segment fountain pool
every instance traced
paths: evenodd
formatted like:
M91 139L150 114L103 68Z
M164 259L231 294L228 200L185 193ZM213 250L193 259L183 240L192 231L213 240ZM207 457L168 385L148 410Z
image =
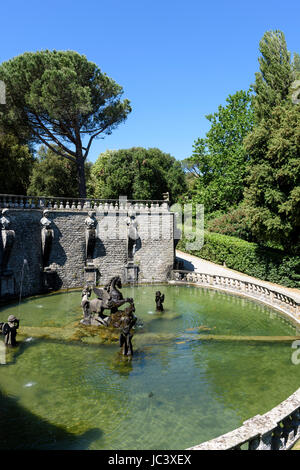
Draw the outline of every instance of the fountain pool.
M129 359L120 355L116 334L98 336L101 328L78 326L82 313L80 305L82 291L72 291L24 299L18 312L18 304L5 305L0 311L0 321L6 321L9 314L20 315L19 346L6 352L6 364L0 363L0 449L184 449L216 437L241 425L243 421L257 414L263 414L284 400L299 387L299 368L291 362L291 343L277 338L296 335L300 332L271 309L253 301L217 291L192 286L142 285L122 288L122 295L135 298L136 315L143 321L143 327L137 328L133 338L134 357ZM165 294L164 313L155 313L155 293L158 289Z

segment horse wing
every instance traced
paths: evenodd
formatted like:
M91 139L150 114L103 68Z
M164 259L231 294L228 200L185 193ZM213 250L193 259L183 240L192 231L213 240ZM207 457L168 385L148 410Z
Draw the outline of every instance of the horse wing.
M105 292L107 295L107 293L104 289L100 289L95 287L93 287L93 290L97 297L102 300L105 298Z

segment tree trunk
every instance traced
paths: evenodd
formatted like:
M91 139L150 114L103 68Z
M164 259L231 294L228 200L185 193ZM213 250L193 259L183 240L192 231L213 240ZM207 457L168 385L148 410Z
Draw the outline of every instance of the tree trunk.
M77 172L78 180L79 194L79 198L86 198L86 186L85 171L84 160L81 156L81 158L77 158Z

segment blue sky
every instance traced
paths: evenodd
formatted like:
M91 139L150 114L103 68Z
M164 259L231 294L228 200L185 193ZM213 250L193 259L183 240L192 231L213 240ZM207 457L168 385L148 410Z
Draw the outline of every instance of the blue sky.
M134 146L157 147L180 160L191 155L194 140L205 135L210 126L204 115L217 111L219 104L224 104L227 96L241 89L247 89L253 81L258 70L259 42L265 31L278 28L284 32L290 52L300 52L300 5L299 1L255 0L249 2L213 0L209 1L191 0L180 1L174 0L84 0L18 1L0 3L0 62L4 61L24 52L46 49L75 50L85 55L124 88L124 96L130 100L133 109L126 122L107 137L94 143L89 156L89 161L95 161L99 154L107 149L128 148Z

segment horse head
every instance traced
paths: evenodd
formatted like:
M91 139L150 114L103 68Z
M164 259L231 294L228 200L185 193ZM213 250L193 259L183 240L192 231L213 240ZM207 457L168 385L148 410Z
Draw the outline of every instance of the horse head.
M82 291L82 299L85 296L90 297L92 289L90 288L92 287L87 286L86 285Z
M114 276L116 277L112 278L111 283L111 288L122 288L122 282L120 276Z

